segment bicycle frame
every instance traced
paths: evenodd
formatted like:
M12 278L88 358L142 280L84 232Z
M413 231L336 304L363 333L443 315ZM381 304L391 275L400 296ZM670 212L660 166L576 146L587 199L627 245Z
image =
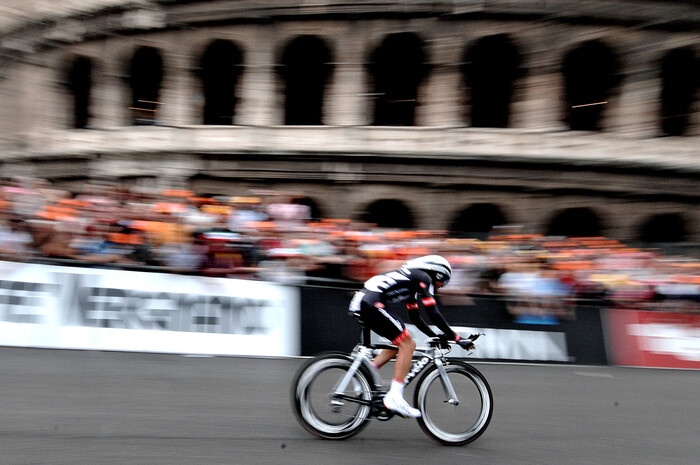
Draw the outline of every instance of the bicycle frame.
M377 369L372 363L372 358L376 351L384 349L397 350L396 346L391 345L375 344L366 345L359 343L353 350L351 354L353 361L351 366L335 387L333 391L333 399L342 399L357 401L357 399L349 399L343 394L351 380L362 364L372 376L375 392L381 392L383 385L382 379ZM444 368L444 360L446 355L451 349L444 349L437 347L417 347L414 353L419 353L419 358L414 359L408 374L405 379L405 385L407 385L430 364L435 364L439 372L442 385L446 398L446 402L455 405L459 405L459 400Z

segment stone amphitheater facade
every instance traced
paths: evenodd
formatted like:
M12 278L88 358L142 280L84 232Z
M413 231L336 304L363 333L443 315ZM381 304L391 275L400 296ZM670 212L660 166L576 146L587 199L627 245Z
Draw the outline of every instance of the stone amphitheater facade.
M189 188L203 194L240 195L263 188L298 193L322 216L372 220L384 225L483 233L499 223L520 225L523 233L602 234L624 240L693 241L700 240L700 115L697 104L700 9L694 1L466 0L435 1L379 0L129 0L5 0L0 8L0 171L3 177L37 176L72 190L91 180L136 186Z

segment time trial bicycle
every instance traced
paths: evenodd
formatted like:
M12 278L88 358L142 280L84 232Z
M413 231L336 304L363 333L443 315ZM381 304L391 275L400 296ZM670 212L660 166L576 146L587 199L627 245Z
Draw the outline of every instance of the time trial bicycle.
M305 362L297 372L292 385L291 394L294 413L303 427L315 436L326 439L346 439L358 433L367 426L370 420L388 421L396 414L385 407L382 401L386 393L380 374L371 362L374 354L381 349L397 349L392 345L371 343L369 330L363 326L361 341L349 354L340 352L324 353ZM452 342L439 338L429 338L426 347L416 347L411 368L405 380L407 386L414 379L418 379L414 392L414 405L422 414L417 420L423 431L431 438L445 445L465 445L475 440L484 433L492 417L494 404L492 392L486 378L475 368L466 362L447 358ZM474 341L484 333L470 335L469 339Z

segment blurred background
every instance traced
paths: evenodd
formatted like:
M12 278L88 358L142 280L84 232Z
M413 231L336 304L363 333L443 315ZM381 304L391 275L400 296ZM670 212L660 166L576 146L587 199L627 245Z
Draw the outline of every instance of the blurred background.
M4 0L0 9L0 254L8 262L233 278L347 290L415 255L440 253L454 263L455 277L442 295L447 307L479 309L498 303L499 324L547 325L579 320L578 306L670 313L682 320L680 337L697 330L700 301L700 189L700 113L698 109L700 8L695 1L634 0L585 2L523 0L379 1L62 0Z

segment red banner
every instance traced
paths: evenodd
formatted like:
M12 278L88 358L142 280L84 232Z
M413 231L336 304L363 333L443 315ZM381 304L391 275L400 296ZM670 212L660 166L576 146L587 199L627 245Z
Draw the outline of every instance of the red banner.
M687 313L673 313L661 311L648 311L615 309L607 311L606 332L611 361L615 365L700 369L700 315Z

